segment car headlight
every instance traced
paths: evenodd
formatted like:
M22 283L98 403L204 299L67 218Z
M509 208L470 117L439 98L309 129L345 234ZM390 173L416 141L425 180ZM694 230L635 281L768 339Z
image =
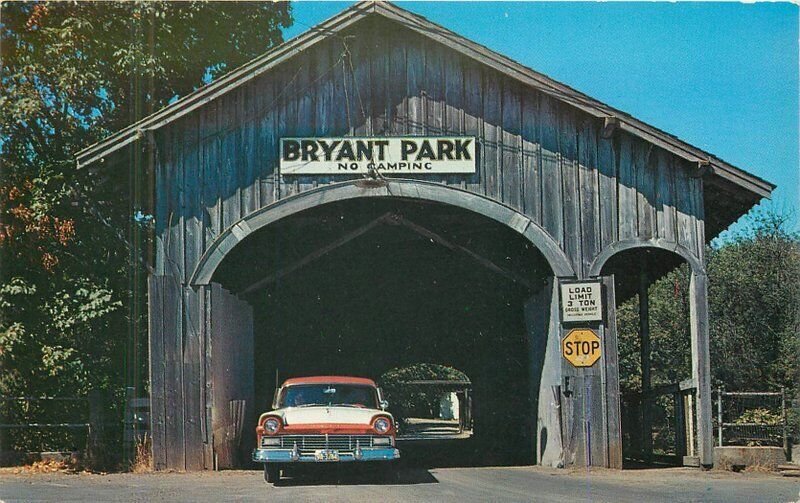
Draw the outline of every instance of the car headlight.
M373 422L373 427L378 433L383 434L387 433L391 428L391 423L389 419L384 417L380 417Z
M280 428L281 424L278 418L271 417L266 419L263 426L266 434L271 435L275 434Z

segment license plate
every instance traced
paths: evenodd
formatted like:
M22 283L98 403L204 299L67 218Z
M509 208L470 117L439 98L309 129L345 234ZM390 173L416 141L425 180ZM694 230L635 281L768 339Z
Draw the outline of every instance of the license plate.
M325 449L315 450L315 459L318 461L339 461L339 454L337 450Z

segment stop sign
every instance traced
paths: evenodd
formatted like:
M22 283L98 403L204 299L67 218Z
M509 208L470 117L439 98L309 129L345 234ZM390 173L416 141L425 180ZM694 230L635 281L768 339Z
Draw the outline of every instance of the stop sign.
M569 361L574 367L591 367L602 355L601 340L597 334L592 330L588 329L573 329L563 339L561 345L563 357Z

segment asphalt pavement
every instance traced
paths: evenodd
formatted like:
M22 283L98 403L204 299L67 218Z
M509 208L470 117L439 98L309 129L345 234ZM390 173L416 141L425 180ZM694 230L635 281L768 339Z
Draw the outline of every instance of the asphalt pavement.
M616 471L601 470L585 471L552 470L534 467L446 468L429 469L406 467L400 469L398 479L386 479L374 473L352 473L348 470L327 470L281 481L276 487L265 483L261 471L237 471L194 473L108 474L17 474L0 471L0 502L71 502L141 502L180 501L203 502L246 501L295 502L300 501L383 502L398 501L473 502L499 501L574 502L738 502L800 502L800 479L788 479L773 475L753 473L742 474L681 468Z

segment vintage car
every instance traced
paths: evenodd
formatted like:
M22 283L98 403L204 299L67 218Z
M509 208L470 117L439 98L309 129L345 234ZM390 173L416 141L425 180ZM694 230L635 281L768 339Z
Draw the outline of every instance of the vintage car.
M267 482L274 483L280 479L281 471L290 465L300 463L390 462L399 458L400 454L395 445L396 428L393 416L386 411L388 404L383 399L381 391L373 380L364 378L336 376L316 376L289 379L276 391L271 410L260 416L257 427L257 447L253 452L253 460L264 464L264 477Z

